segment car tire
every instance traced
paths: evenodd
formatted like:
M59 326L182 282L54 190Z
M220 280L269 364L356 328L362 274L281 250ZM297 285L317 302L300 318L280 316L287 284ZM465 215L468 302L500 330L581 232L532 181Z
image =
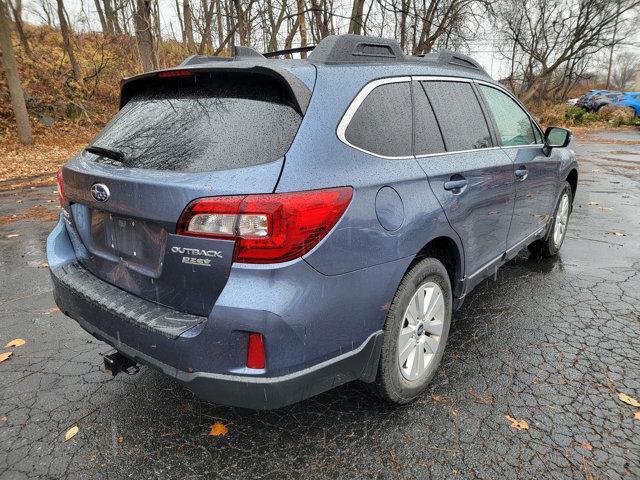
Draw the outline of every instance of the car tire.
M557 255L564 241L573 204L573 199L572 190L570 184L565 181L554 212L553 220L547 233L544 239L536 241L529 245L529 249L532 254L546 258L550 258Z
M433 377L441 361L445 348L450 328L452 312L452 292L450 279L447 271L441 262L433 258L425 258L414 265L404 276L392 302L384 325L383 342L376 381L378 393L386 401L397 404L404 404L413 400L423 392ZM423 311L422 318L416 318L416 312Z

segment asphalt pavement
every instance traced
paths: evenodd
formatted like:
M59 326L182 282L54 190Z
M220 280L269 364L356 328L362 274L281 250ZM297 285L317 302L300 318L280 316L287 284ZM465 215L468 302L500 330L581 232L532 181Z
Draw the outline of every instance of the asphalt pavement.
M619 400L620 392L640 401L640 131L596 132L573 142L582 169L567 238L558 259L542 261L530 258L526 250L475 290L456 314L442 366L424 396L411 405L393 408L380 402L366 385L353 383L279 411L260 412L224 407L200 401L179 384L146 367L136 376L108 377L101 368L101 355L112 349L86 333L54 307L45 254L45 239L55 222L57 197L54 186L12 188L13 181L0 184L0 351L14 354L0 365L0 479L70 478L257 479L428 478L497 478L640 479L640 413L640 409ZM218 421L228 429L226 436L209 436L210 426ZM25 346L1 348L14 337L26 340ZM80 430L67 442L65 432L74 425Z

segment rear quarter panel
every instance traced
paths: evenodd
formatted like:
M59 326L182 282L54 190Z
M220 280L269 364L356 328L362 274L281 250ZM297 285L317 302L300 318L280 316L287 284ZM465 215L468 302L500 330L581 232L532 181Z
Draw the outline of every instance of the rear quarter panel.
M313 250L304 259L320 272L329 275L336 275L403 258L416 255L429 240L441 236L453 238L462 252L458 237L450 227L440 206L429 186L426 176L415 159L385 159L359 151L340 142L336 134L336 129L346 109L363 86L373 79L401 75L403 71L391 72L386 67L379 70L338 66L319 68L316 85L306 116L288 153L277 191L282 192L348 185L354 187L354 197L350 206L332 232ZM381 225L376 210L376 197L383 186L391 186L400 196L402 204L393 215L401 215L402 219L394 218L399 228L388 230Z

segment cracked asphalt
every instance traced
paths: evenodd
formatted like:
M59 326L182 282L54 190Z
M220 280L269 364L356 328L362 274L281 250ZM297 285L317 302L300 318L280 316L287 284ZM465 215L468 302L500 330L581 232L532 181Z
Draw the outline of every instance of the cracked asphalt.
M473 478L492 479L529 478L640 478L640 419L633 419L637 409L618 400L618 393L640 398L640 130L591 133L572 143L581 164L579 185L566 241L557 260L532 260L525 251L476 289L455 316L444 361L426 394L412 405L394 408L380 403L366 385L353 383L290 407L265 413L218 406L198 400L184 387L146 367L137 376L110 378L101 370L101 355L110 350L55 309L45 259L44 241L53 224L57 201L54 186L11 189L11 181L0 185L0 347L13 338L25 338L26 345L12 349L13 357L0 364L0 479L69 478L177 478L181 479L218 478L377 478ZM211 423L222 422L229 430L225 437L207 436ZM506 416L529 423L529 430L516 430ZM63 433L75 424L80 432L66 443Z

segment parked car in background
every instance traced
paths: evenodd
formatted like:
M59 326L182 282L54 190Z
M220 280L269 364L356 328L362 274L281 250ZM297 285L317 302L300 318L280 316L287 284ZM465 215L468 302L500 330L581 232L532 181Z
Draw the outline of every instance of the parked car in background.
M625 92L616 99L616 106L624 106L632 108L635 112L635 116L640 116L640 92Z
M587 110L597 112L606 105L615 104L617 99L621 96L623 92L617 91L607 91L605 92L601 92L594 95L587 101L586 106Z
M575 97L577 98L573 98L566 101L566 103L573 106L577 105L577 103L580 99L580 97Z
M593 96L594 96L603 92L605 92L608 90L596 89L592 89L579 98L576 103L576 106L581 107L586 109L588 104Z
M324 38L306 60L271 60L248 47L237 47L234 58L192 56L177 68L145 73L121 82L121 110L87 148L64 165L58 176L62 213L47 241L47 255L57 306L83 328L118 351L104 358L107 371L134 373L141 362L182 382L203 398L223 404L260 409L285 406L355 379L376 383L381 397L393 403L407 403L423 393L442 360L453 312L475 286L527 246L536 256L555 257L563 244L577 187L578 169L567 129L550 127L544 132L524 106L468 56L446 51L419 57L405 55L394 40L343 34Z

